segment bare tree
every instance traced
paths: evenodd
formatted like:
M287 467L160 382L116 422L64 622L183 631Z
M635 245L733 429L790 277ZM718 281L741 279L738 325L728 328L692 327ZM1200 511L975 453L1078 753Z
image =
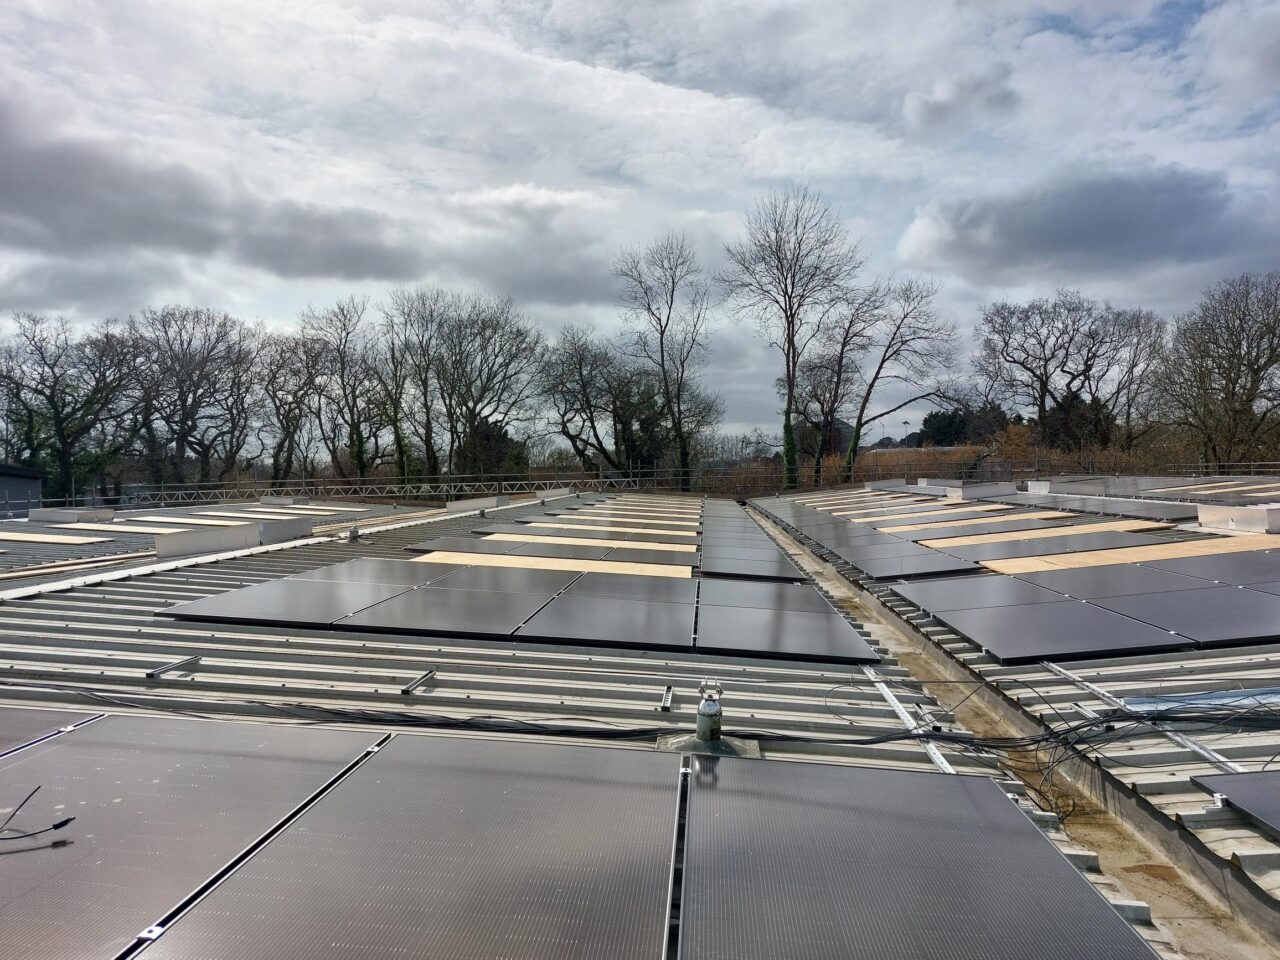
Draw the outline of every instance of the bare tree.
M403 420L406 430L417 440L422 452L424 469L428 476L438 476L440 467L436 420L439 415L438 344L441 332L449 317L458 314L462 308L462 298L440 287L421 285L416 287L393 289L381 306L384 349L395 354L397 367L404 366L404 380L395 416Z
M313 396L313 408L320 436L338 476L366 477L383 459L382 440L387 423L372 370L371 334L365 319L369 298L351 296L323 309L308 307L300 315L302 335L313 341L318 352L317 380Z
M974 370L1003 400L1033 412L1042 433L1053 412L1075 408L1090 412L1079 425L1075 418L1059 416L1052 420L1063 428L1062 442L1075 449L1111 436L1111 422L1123 422L1125 443L1131 445L1145 429L1143 409L1150 399L1151 376L1164 325L1150 311L1118 309L1083 296L1079 291L1059 290L1053 299L1036 299L1024 304L1000 302L985 306L979 330L981 344ZM1101 416L1110 422L1095 423Z
M535 415L533 404L545 350L542 334L523 317L510 299L476 295L467 298L460 310L450 313L437 338L437 373L443 410L449 427L449 463L454 472L485 472L490 465L477 458L481 437L491 431L501 432L529 422Z
M624 249L615 260L614 273L621 283L622 312L631 324L628 351L654 368L661 385L662 400L675 446L681 489L689 490L691 459L691 422L690 397L698 388L698 378L706 359L709 328L710 288L704 279L693 246L685 236L671 233L641 248Z
M884 304L874 315L876 319L859 334L864 340L861 363L856 368L859 396L853 418L853 433L846 455L846 477L851 477L863 433L868 426L916 403L945 396L945 377L955 363L955 325L938 317L935 307L939 286L935 281L909 278L889 284ZM892 385L900 389L895 404L871 413L877 398L885 388Z
M6 339L0 352L0 383L9 420L17 426L16 445L26 463L35 464L47 457L54 467L50 492L56 497L69 497L74 486L78 455L83 453L87 442L107 421L127 416L131 401L126 389L134 374L133 356L116 323L107 320L78 337L64 318L53 319L26 313L14 316L15 333Z
M305 337L294 335L273 335L265 339L260 360L260 368L265 405L259 431L259 446L269 453L272 484L277 486L293 476L295 469L304 465L307 458L307 435L314 408L313 396L319 373L319 352L315 343Z
M831 312L845 302L850 285L866 261L856 245L851 243L835 212L821 195L802 185L770 193L747 214L744 237L724 248L729 264L717 277L738 315L754 319L771 344L783 354L783 448L785 485L793 488L797 482L797 454L793 424L800 365Z
M615 471L620 469L613 433L618 378L627 372L615 351L599 340L592 330L569 326L563 329L548 351L547 360L540 374L540 390L554 415L550 425L568 444L584 469L595 470L605 467Z
M1275 441L1280 430L1280 271L1266 274L1242 274L1204 292L1197 308L1175 320L1170 340L1158 369L1157 386L1163 417L1170 425L1184 429L1198 440L1204 460L1218 466L1256 455Z

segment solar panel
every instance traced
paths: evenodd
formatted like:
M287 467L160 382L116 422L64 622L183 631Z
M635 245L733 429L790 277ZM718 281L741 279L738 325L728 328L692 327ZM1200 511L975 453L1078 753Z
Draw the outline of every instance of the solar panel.
M1255 551L1230 554L1152 561L1144 565L1167 571L1235 585L1258 583L1280 580L1280 553Z
M929 613L985 607L1010 606L1061 601L1063 596L1033 584L1002 575L983 575L968 577L929 580L917 583L895 585L892 591Z
M849 622L838 614L699 604L696 647L699 651L739 656L762 656L838 663L877 662L881 659Z
M1126 564L1023 574L1017 578L1074 598L1089 600L1137 594L1200 589L1212 586L1211 582L1144 566Z
M615 561L693 566L698 564L699 554L695 552L686 552L656 549L628 549L615 549L609 553L608 560Z
M1075 536L1014 541L943 548L948 554L970 560L981 561L1047 555L1142 546L1166 542L1158 538L1140 534L1117 532L1102 532Z
M0 708L0 754L54 732L63 727L88 719L91 714L68 711L10 707Z
M1155 954L997 785L985 778L828 765L695 756L689 794L679 949L680 959L825 960L836 957L865 957L880 960L1078 960L1087 956L1112 960L1155 960Z
M599 546L591 546L571 544L562 544L549 541L514 544L515 548L509 551L514 556L535 556L598 560L603 559L614 549L606 544ZM638 553L647 551L634 551Z
M376 734L258 724L117 716L105 718L0 761L1 804L17 803L34 785L42 788L13 822L19 827L42 828L65 814L78 818L55 836L71 842L55 850L41 837L22 855L8 857L0 876L0 955L10 960L113 956L373 743Z
M607 574L588 573L583 575L566 590L566 595L682 603L693 604L697 598L699 580L666 578L641 577Z
M506 554L514 551L520 544L512 541L488 540L474 537L450 536L426 540L407 545L404 550L411 553L448 552L482 553L487 554Z
M805 579L803 575L790 560L779 554L777 559L768 561L758 560L734 560L722 558L702 558L701 569L704 575L710 575L738 578L757 578L796 581Z
M149 960L234 957L238 960L350 960L354 957L445 957L455 960L602 958L657 960L664 955L680 757L668 754L559 745L398 736L176 923L145 953Z
M377 558L362 558L318 568L293 575L288 580L334 581L389 584L417 586L446 575L452 569L462 569L456 566L452 568L445 566L433 567L406 560L397 560Z
M781 555L777 547L771 544L764 548L751 548L745 547L712 545L704 543L702 551L703 556L726 560L773 561Z
M1046 659L1052 660L1104 655L1119 655L1191 648L1191 641L1094 605L1076 599L1026 605L956 610L936 615L941 620L1004 663L1013 663Z
M961 572L978 569L974 563L933 551L927 551L921 555L892 558L885 558L863 561L857 565L864 574L874 579L907 578Z
M343 628L408 633L464 633L484 635L508 635L551 600L551 595L508 592L488 592L430 586L410 591L337 621L335 625Z
M1011 517L1002 522L997 521L969 526L951 526L943 525L926 530L904 531L897 536L914 541L1007 532L1013 531L1042 529L1064 525L1064 519L1052 520L1021 520Z
M833 607L817 588L806 584L768 583L711 579L703 579L701 583L698 599L701 606L711 605L739 607L755 607L765 609L803 611L818 613L832 613Z
M555 595L571 583L581 574L571 571L500 567L465 567L435 582L434 586L483 591L529 593Z
M539 637L552 640L581 641L604 645L689 649L693 646L694 608L693 604L658 602L645 600L576 596L566 594L555 599L515 633L516 638Z
M1264 640L1280 636L1280 597L1233 586L1214 586L1199 590L1141 594L1096 600L1098 606L1115 611L1164 629L1173 631L1206 645L1217 645L1250 640Z
M246 623L265 622L299 626L322 627L374 604L411 589L403 585L356 582L282 579L255 585L167 608L159 613L173 618Z
M1243 811L1260 826L1280 839L1280 770L1231 774L1192 776L1192 782L1216 794L1224 794L1230 806Z
M870 546L862 546L847 548L841 548L838 552L840 556L855 564L859 564L863 560L868 560L897 557L922 555L928 552L928 548L922 547L908 540L898 539L896 543L881 544Z

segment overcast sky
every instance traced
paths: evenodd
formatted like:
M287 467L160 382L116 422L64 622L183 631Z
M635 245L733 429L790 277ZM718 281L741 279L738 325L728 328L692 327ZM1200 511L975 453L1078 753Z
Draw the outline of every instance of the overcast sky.
M1203 286L1242 269L1280 269L1280 0L1157 3L1152 0L838 0L834 2L488 2L228 0L6 0L0 7L0 309L60 313L76 319L128 314L152 303L195 302L283 326L306 304L422 280L510 292L549 333L566 322L616 324L610 262L617 249L675 228L692 236L713 271L744 210L769 187L806 181L832 199L879 273L930 273L945 284L942 308L968 331L985 301L1078 287L1095 296L1172 314L1189 307ZM750 329L725 321L714 337L711 386L726 396L729 431L776 424L776 359Z

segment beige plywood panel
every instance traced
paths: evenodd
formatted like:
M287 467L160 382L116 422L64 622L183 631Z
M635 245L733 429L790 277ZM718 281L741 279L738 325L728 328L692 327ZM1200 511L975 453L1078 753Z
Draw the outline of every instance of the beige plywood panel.
M532 557L443 551L438 551L416 557L409 562L533 569L540 569L688 579L692 577L692 566L623 562L619 561Z
M670 508L638 507L634 506L593 506L584 508L584 511L663 517L673 519L681 519L698 518L703 514L700 510L690 510Z
M807 505L817 509L829 509L843 506L856 507L861 507L879 504L903 504L929 501L939 499L934 498L910 495L873 496L850 499L843 498L828 500L816 501Z
M1010 531L918 541L924 546L941 549L994 543L1063 538L1105 532L1136 532L1145 530L1168 529L1173 524L1143 520L1118 520L1094 523L1085 523L1061 527Z
M907 524L876 528L880 533L891 534L920 531L927 531L931 528L945 528L999 524L1012 524L1023 521L1070 518L1076 514L1059 511L1031 511L1013 516L988 516L959 520L938 520L927 523Z
M84 537L56 534L29 533L6 530L0 532L0 541L68 545L85 545L111 542L112 538L106 537Z
M694 544L633 541L565 536L547 536L512 534L489 534L481 539L509 542L530 543L553 543L571 545L609 547L617 549L655 549L693 553L699 549Z
M137 534L158 534L184 532L190 528L182 527L169 527L145 524L131 524L127 522L115 522L111 523L82 523L58 524L52 525L62 529L91 530L95 531Z
M129 522L161 523L170 524L176 522L186 525L209 526L232 526L253 521L247 517L237 521L185 515L162 516L150 515L146 516L128 517Z
M983 561L982 566L999 573L1016 574L1144 562L1267 550L1280 549L1280 535L1253 535L1172 543L1055 555L1048 557Z
M285 513L250 511L200 511L198 516L240 519L248 522L269 519L290 519L295 517Z

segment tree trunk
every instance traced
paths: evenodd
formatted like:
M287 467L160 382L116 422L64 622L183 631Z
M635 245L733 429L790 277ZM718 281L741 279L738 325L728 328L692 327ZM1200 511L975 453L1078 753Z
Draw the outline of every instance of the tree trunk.
M795 489L798 485L798 475L797 452L792 420L791 406L789 402L784 412L783 443L784 489Z

